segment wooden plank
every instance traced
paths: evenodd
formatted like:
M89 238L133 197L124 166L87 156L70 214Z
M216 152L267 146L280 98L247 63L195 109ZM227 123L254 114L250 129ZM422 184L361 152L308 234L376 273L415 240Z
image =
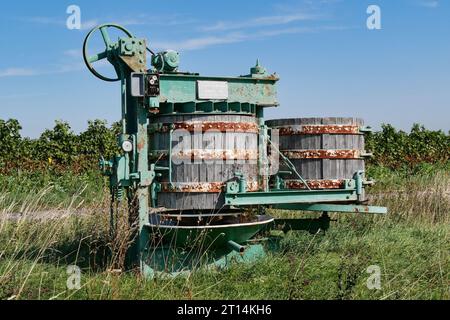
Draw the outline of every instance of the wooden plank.
M317 135L299 134L301 135L283 136L280 137L280 150L290 150L339 149L352 149L365 151L364 136L360 134L327 134ZM305 179L324 179L328 180L337 179L351 179L356 171L360 170L364 170L364 160L356 159L293 159L292 161L299 172ZM365 122L361 119L346 117L330 117L326 118L311 118L279 119L271 120L266 122L268 126L275 127L288 127L294 125L354 125L363 126ZM291 179L299 179L296 177L290 176Z
M247 180L254 180L257 170L257 163L251 164L244 161L240 161L234 160L229 162L215 161L202 161L198 160L193 163L189 162L181 164L173 165L173 183L182 182L188 183L191 182L225 182L234 176L235 171L239 171L243 173L247 176ZM236 148L249 150L253 149L257 150L257 139L258 135L255 133L224 133L217 131L209 131L204 135L196 133L183 133L174 146L183 141L183 138L190 139L190 143L185 147L191 149L223 149ZM163 206L169 209L190 210L216 210L224 205L224 198L223 194L215 193L184 193L168 192L159 194L158 205ZM188 122L251 122L256 123L256 118L251 116L229 115L177 115L157 118L161 123ZM153 140L151 145L151 149L156 150L168 150L169 132L152 134ZM163 174L161 181L168 182L169 178L167 174ZM167 159L163 161L168 165ZM183 145L178 145L179 149Z

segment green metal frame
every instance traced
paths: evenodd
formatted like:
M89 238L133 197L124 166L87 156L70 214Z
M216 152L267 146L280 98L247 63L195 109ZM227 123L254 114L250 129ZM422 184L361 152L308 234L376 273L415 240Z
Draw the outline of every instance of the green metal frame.
M277 77L269 76L265 78L253 78L248 76L244 77L217 77L201 76L197 74L162 74L160 77L161 85L160 102L169 103L188 103L193 104L209 102L221 102L224 104L228 102L234 103L238 103L246 105L269 106L278 106L276 86L273 85L279 80ZM211 101L199 100L197 96L197 81L220 81L228 83L229 95L227 101L213 100Z
M247 192L239 188L240 180L228 182L225 191L225 203L230 206L241 207L258 205L267 206L277 209L303 211L335 212L352 213L383 214L387 214L387 208L383 207L360 205L365 183L364 178L364 172L359 171L354 174L354 178L346 181L343 189L313 190L309 189L305 190L291 190L278 188L260 192ZM307 183L300 177L300 182ZM274 184L279 185L279 181Z
M273 190L266 192L256 192L236 193L232 194L228 193L225 194L225 204L232 206L241 206L264 205L284 204L315 203L356 202L358 197L356 190L336 189L334 190Z
M111 161L101 160L100 165L104 173L110 177L112 199L120 201L126 190L130 207L130 222L136 225L137 233L130 257L132 262L138 264L144 275L153 276L155 271L149 263L149 245L152 232L149 219L150 208L156 206L156 198L161 189L157 178L161 175L161 171L169 171L170 184L172 175L171 156L172 142L169 147L169 167L158 167L156 163L148 163L149 128L154 131L155 126L152 122L157 116L172 114L254 114L258 118L259 136L258 178L261 188L260 192L247 192L246 183L241 174L236 173L237 181L231 181L226 185L225 196L226 204L230 206L271 206L278 209L338 212L387 213L385 208L356 205L345 203L360 201L364 186L363 172L356 173L354 179L348 180L344 189L332 190L309 190L286 190L278 189L270 191L267 147L270 142L268 129L264 121L264 107L278 106L276 82L280 79L275 75L270 75L257 63L249 75L238 77L205 77L197 74L177 72L178 54L173 52L158 53L156 60L175 58L169 69L164 69L164 61L159 68L146 71L146 40L137 38L124 28L113 24L106 24L94 28L86 38L84 46L84 57L89 70L96 76L103 80L110 81L121 80L122 130L118 140L120 146L127 141L132 142L133 150L122 154ZM145 82L147 74L159 74L159 96L132 96L131 91L132 82L131 77L135 73L141 74ZM197 81L219 81L226 82L229 90L228 100L200 100L197 95ZM101 33L107 48L104 52L88 57L87 46L90 36L98 29ZM110 79L100 75L92 66L93 62L106 58L115 68L118 78ZM107 28L121 29L128 36L113 43L108 35ZM290 223L323 226L330 225L325 215L319 222L307 220ZM240 244L228 241L228 246L235 250L240 249ZM111 225L114 229L112 205ZM158 115L150 112L155 109L159 111ZM298 175L301 181L306 182Z
M356 213L371 214L387 214L387 207L372 206L352 204L339 204L317 203L313 204L307 203L305 204L297 203L295 204L287 204L275 205L271 207L275 209L288 210L305 211L328 212Z

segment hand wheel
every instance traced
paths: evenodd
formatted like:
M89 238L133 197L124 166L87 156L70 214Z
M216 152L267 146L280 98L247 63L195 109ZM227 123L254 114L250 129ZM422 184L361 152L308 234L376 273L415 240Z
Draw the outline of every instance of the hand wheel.
M104 24L96 27L89 32L85 39L83 46L83 57L87 67L95 76L105 81L113 82L121 80L119 75L116 79L106 77L97 72L92 65L95 62L102 60L106 58L110 58L110 53L114 48L115 44L111 40L108 33L108 28L115 28L120 30L124 32L130 38L134 37L130 32L123 27L115 24ZM88 57L87 46L88 48L89 40L95 31L100 30L102 37L106 47L105 51L101 53L93 55Z

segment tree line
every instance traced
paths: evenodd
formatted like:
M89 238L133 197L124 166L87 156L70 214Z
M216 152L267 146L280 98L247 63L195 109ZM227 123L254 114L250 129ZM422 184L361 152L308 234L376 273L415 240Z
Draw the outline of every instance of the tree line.
M54 127L43 132L39 138L33 139L21 136L21 125L16 119L0 120L0 173L6 174L12 170L39 170L50 168L57 170L80 172L96 168L100 157L108 159L118 152L116 138L121 126L116 122L109 127L106 121L98 120L89 121L87 129L79 134L74 133L69 124L63 121L56 121ZM415 124L409 132L395 129L392 125L384 124L381 130L366 135L366 149L374 154L374 157L368 160L368 164L382 166L392 169L411 168L424 163L448 163L450 155L450 132L428 130L423 125Z

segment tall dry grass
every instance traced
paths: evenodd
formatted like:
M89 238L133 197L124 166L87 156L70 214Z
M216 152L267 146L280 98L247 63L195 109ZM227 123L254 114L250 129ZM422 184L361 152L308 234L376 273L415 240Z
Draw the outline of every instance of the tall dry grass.
M407 221L417 223L427 223L436 224L441 223L446 224L450 223L450 171L444 170L440 170L430 175L412 175L400 179L394 176L386 178L378 182L372 190L369 190L369 197L371 204L385 206L389 209L388 219L396 221Z
M326 235L288 235L281 240L281 252L276 252L260 262L249 266L237 266L220 273L197 271L183 279L159 279L148 282L135 273L124 273L125 256L133 230L129 229L126 208L119 208L116 235L111 237L107 194L86 206L83 201L83 187L71 198L68 205L50 211L44 201L53 190L51 186L32 192L17 200L9 194L0 195L0 299L64 299L81 298L98 299L185 298L294 298L307 299L316 298L347 299L360 297L377 299L438 298L449 297L448 286L449 249L450 238L448 226L450 221L449 187L450 183L449 171L442 171L432 175L423 175L399 178L395 177L383 179L369 192L372 204L387 206L390 212L387 216L334 215L338 220ZM368 293L364 285L364 268L373 263L380 263L385 269L384 277L386 286L381 293ZM67 265L79 265L84 273L81 290L70 291L66 287ZM305 217L303 213L290 212L291 217Z
M7 299L18 299L23 298L23 291L30 281L35 281L36 274L42 274L40 266L44 264L59 267L71 265L81 266L84 272L95 272L99 270L109 272L123 272L127 251L133 230L129 226L125 208L119 208L119 212L115 232L111 234L108 210L108 197L106 196L88 207L81 207L84 188L72 197L69 205L64 208L58 207L50 211L42 200L46 198L47 194L53 192L50 186L36 193L31 193L20 203L13 200L9 194L3 194L0 199L0 298ZM55 290L54 296L59 297L62 293ZM14 287L10 287L9 283L14 283Z

